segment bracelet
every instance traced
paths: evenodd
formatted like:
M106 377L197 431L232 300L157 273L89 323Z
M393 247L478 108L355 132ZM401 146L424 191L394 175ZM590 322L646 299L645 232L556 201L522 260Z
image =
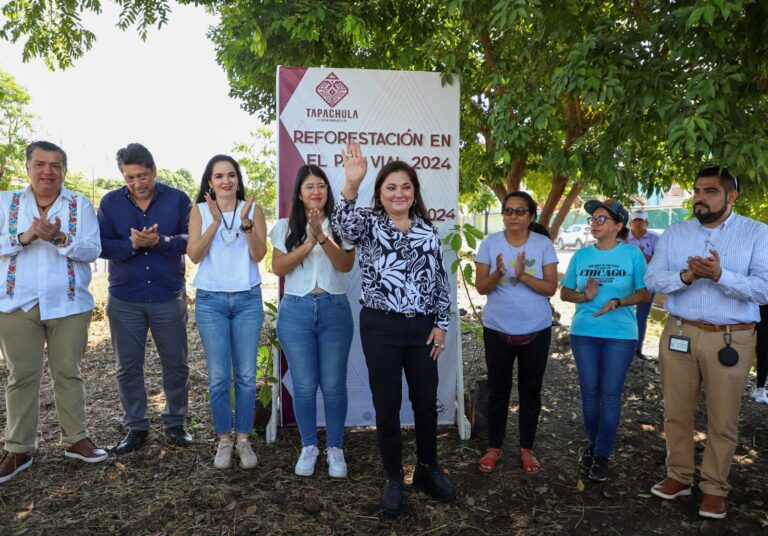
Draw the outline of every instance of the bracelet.
M688 270L684 269L679 272L679 275L681 281L682 281L684 285L689 286L693 283L692 282L688 282L683 279L683 273L687 271Z
M249 234L253 229L254 225L253 221L249 220L242 220L241 223L241 227L240 225L239 230L246 234Z
M326 238L322 242L318 240L317 243L322 246L323 245L328 241L328 237L326 234Z

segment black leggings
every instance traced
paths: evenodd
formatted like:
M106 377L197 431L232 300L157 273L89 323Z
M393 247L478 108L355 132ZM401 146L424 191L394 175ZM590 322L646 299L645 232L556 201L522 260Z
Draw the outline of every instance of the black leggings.
M483 333L488 375L489 394L488 405L488 421L489 425L488 442L490 448L501 448L504 438L508 416L514 364L518 359L519 429L519 447L527 449L533 448L541 405L541 388L548 358L551 339L551 327L542 330L533 341L526 345L518 346L510 346L501 337L497 331L484 327Z
M756 386L759 388L765 386L768 379L768 305L760 305L760 313L761 321L757 324L756 363Z

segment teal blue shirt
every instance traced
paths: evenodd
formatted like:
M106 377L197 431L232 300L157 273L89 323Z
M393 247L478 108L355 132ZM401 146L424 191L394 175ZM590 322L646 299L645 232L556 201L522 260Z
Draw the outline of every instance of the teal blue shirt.
M620 242L616 247L609 250L600 250L593 245L579 250L573 255L561 283L565 287L582 293L589 277L594 277L599 283L598 292L593 300L576 304L576 311L571 324L571 334L604 338L627 339L637 339L638 333L634 306L626 306L597 317L592 316L597 312L612 298L623 298L645 287L643 279L646 271L646 261L643 254L638 248Z

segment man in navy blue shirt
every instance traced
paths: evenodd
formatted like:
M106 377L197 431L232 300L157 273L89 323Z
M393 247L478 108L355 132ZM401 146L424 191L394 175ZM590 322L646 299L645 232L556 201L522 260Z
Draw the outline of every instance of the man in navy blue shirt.
M147 334L151 330L161 363L166 406L161 416L169 441L179 446L188 446L193 439L182 427L188 410L187 319L187 305L185 289L185 255L188 239L188 223L191 201L184 192L156 182L156 167L151 153L141 144L133 143L117 151L117 164L127 185L105 195L100 204L98 212L102 249L101 257L109 260L109 295L107 309L113 346L117 361L117 378L127 435L115 449L117 455L131 452L143 447L149 432L150 422L146 416L147 394L144 377L144 365Z

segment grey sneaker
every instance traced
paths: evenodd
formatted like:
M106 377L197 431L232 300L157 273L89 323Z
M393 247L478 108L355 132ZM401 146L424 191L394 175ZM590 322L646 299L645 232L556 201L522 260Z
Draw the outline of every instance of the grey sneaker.
M257 463L257 457L253 451L248 439L242 439L237 442L236 448L238 456L240 460L240 467L244 469L251 469L255 467Z
M319 452L318 448L314 445L304 446L300 456L295 466L295 474L299 476L312 476L314 472L317 459Z
M333 447L326 448L326 456L328 467L328 473L330 477L339 478L345 478L347 475L347 465L345 461L343 450L341 448Z
M231 462L233 446L233 443L231 439L219 440L219 441L214 461L214 468L219 469L226 469L231 466Z

